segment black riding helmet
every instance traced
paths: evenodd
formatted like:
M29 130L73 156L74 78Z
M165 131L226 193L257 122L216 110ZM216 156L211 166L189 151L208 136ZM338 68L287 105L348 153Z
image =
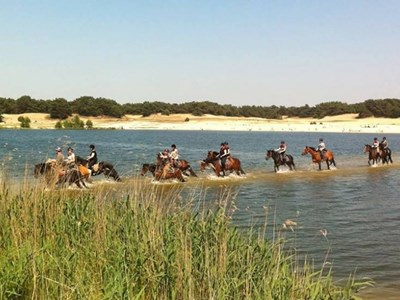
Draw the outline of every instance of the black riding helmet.
M171 148L176 148L176 146L177 145L173 144L172 143Z
M95 150L95 147L92 143L89 147L90 148L93 150L94 148Z

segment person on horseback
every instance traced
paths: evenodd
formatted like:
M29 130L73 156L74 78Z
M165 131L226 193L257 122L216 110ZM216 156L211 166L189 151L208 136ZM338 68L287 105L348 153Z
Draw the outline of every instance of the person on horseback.
M64 156L62 152L62 149L59 147L57 147L56 150L56 156L55 161L56 159L56 164L62 166L64 163Z
M92 144L88 147L91 149L90 152L89 156L87 157L88 163L88 169L92 170L94 165L97 163L97 152L94 145Z
M378 140L379 139L375 137L372 146L371 144L371 148L377 149L378 151L379 147L379 143L380 144Z
M228 142L222 142L221 145L219 155L218 153L217 157L220 158L221 164L221 170L223 174L224 177L225 175L225 166L227 158L230 156L230 148Z
M317 149L319 152L322 160L323 158L324 160L324 152L326 152L326 146L322 138L319 139L319 144L318 144Z
M281 161L284 162L285 153L287 149L287 147L285 141L281 141L281 143L278 149L275 150L275 152L277 152L280 156Z
M75 164L76 159L75 155L74 150L72 147L68 147L67 152L67 159L65 160L66 164L66 166L70 168L74 166Z
M171 150L169 155L170 161L172 165L172 166L177 167L178 163L179 156L179 152L175 144L172 144L171 146Z

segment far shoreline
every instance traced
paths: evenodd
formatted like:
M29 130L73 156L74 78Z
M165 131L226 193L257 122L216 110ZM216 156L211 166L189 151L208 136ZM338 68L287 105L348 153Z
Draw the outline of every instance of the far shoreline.
M356 133L397 134L400 132L400 118L393 119L385 118L377 118L371 117L358 120L358 114L347 114L343 115L326 117L321 119L305 118L293 118L271 119L217 116L211 115L195 116L188 114L181 114L165 115L158 114L145 117L138 115L128 115L119 119L101 116L102 117L89 117L79 116L82 121L91 120L94 128L89 130L154 130L177 131L226 131L255 132L289 132ZM3 114L4 122L0 124L0 129L22 129L18 120L19 116L29 117L31 121L30 128L24 130L56 130L55 125L58 120L49 118L49 114L37 113L15 115L11 114Z

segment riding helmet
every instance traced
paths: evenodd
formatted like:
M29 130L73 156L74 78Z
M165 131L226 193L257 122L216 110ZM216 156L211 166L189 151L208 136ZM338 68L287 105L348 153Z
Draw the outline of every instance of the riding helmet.
M281 144L285 144L285 141L281 141Z
M63 150L59 147L57 147L56 150L56 152L61 152Z
M383 140L386 140L386 137L383 137Z
M374 140L378 140L375 136Z
M176 148L176 146L177 145L173 144L172 143L171 148Z
M321 142L323 142L323 139L321 138L318 140Z
M89 148L94 149L95 147L92 143L89 147Z

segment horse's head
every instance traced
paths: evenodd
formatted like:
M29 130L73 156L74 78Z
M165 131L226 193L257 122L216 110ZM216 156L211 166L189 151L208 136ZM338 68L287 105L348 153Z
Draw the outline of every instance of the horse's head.
M46 163L39 163L34 166L34 176L36 179L39 175L43 175L44 171L45 173Z
M88 160L83 158L79 156L75 156L75 161L76 163L81 165L86 166L88 165Z
M144 176L149 170L149 165L150 164L146 163L142 165L141 176Z
M206 164L205 160L201 160L203 161L200 161L200 171L202 172L206 169L207 163Z
M268 160L270 158L272 158L275 151L270 149L271 150L267 150L265 159Z
M311 150L309 146L305 146L305 147L302 152L301 155L305 155L311 152L309 151Z

